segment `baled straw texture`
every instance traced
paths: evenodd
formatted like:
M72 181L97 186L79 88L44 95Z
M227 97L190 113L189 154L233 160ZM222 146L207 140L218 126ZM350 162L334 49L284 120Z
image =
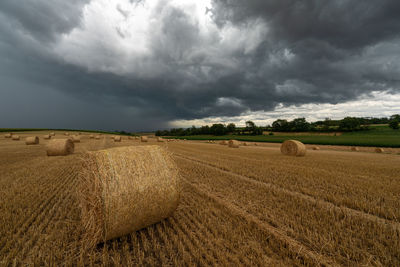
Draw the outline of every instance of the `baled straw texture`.
M360 150L356 147L351 147L351 151L358 151Z
M71 136L73 143L79 143L80 141L80 136L76 135L73 135Z
M95 137L96 140L99 140L100 138L99 134L98 136L97 134Z
M299 141L295 140L286 140L281 146L280 151L281 149L282 154L292 156L305 156L306 152L306 148L304 144Z
M50 139L51 139L51 135L44 135L43 138L47 140Z
M228 144L230 148L239 148L240 144L240 142L236 140L229 140Z
M121 136L115 136L114 138L114 142L121 142L122 139Z
M11 139L12 137L12 140L16 141L20 140L20 136L16 135L12 135Z
M12 136L12 134L10 133L8 133L3 136L6 138L11 138Z
M52 139L54 140L50 140L48 144L46 149L47 151L47 156L65 156L74 152L74 144L72 140L70 139Z
M146 136L141 136L141 142L148 142L148 137Z
M32 137L27 137L25 140L26 145L34 145L39 144L39 138L36 136Z
M85 239L89 247L101 242L128 234L158 222L170 216L176 209L179 203L180 191L178 170L168 152L158 146L135 146L114 148L100 151L90 152L85 156L81 186L79 190L80 205L82 210L82 221L86 230Z
M222 140L224 141L220 141L220 145L227 145L228 144L226 140Z
M382 148L376 148L375 151L377 153L383 153L384 151L384 149Z

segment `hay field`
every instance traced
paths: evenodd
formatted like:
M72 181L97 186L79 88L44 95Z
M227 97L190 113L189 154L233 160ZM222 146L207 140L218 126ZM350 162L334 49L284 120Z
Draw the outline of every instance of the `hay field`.
M293 265L400 266L400 156L395 154L341 151L321 146L319 151L308 150L305 157L292 157L281 155L278 146L248 146L235 149L220 145L190 141L160 142L152 138L146 143L124 137L121 142L115 142L105 134L98 140L90 139L88 134L81 134L81 142L75 144L75 153L65 157L46 157L45 145L49 141L43 139L44 132L30 133L18 133L22 139L16 141L0 136L0 265L94 265L207 266L289 266ZM129 145L161 145L173 153L173 157L181 172L183 190L180 204L173 217L142 230L98 246L93 250L84 250L82 243L83 229L80 222L81 216L77 201L76 191L83 152ZM25 136L40 136L40 145L25 146ZM64 138L61 132L56 132L55 138Z

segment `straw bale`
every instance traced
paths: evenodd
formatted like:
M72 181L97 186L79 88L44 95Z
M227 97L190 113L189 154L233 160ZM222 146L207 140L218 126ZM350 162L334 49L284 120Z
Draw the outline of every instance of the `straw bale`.
M64 135L69 136L69 133L67 132L65 133L64 134Z
M3 136L6 138L11 138L12 136L12 134L10 133L8 133Z
M74 144L72 140L70 139L54 139L49 141L46 148L48 157L49 156L65 156L74 152Z
M383 153L384 151L384 149L382 148L376 148L375 151L377 153Z
M79 143L80 141L80 136L76 135L73 135L71 136L73 143Z
M96 135L95 138L97 140L101 139L100 138L100 135Z
M26 137L25 141L26 145L34 145L39 144L39 140L38 136L35 136L31 137Z
M281 149L282 154L286 155L295 156L305 156L306 152L306 148L304 144L299 141L295 140L286 140L281 146L280 151Z
M56 133L52 132L51 131L50 136L55 136L55 134Z
M121 142L122 139L121 136L114 136L114 142Z
M90 139L94 139L94 135L90 135L89 137Z
M146 136L141 136L141 142L148 142L148 137Z
M16 141L20 140L20 136L16 135L12 135L11 139L12 137L12 140Z
M355 147L351 147L351 151L359 151L359 148Z
M165 140L163 138L159 137L157 139L158 142L164 142Z
M240 144L240 142L236 140L229 140L229 143L228 144L230 148L239 148Z
M50 139L51 139L51 135L44 135L43 138L47 140Z
M131 136L128 136L129 141L130 140L135 139Z
M320 150L320 147L316 146L315 146L311 149L316 150Z
M228 144L226 140L222 140L222 142L221 140L219 144L222 145L227 145Z
M87 153L84 159L84 167L81 174L82 181L78 190L83 224L86 231L84 238L88 246L93 246L98 243L128 234L156 223L172 215L178 206L180 194L180 187L178 170L169 153L159 146L137 146L121 147Z

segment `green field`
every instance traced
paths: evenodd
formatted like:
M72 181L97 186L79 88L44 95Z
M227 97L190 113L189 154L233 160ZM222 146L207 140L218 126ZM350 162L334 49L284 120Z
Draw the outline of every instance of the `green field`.
M287 135L272 136L266 135L253 136L239 135L227 135L223 136L201 135L193 136L171 137L172 138L195 140L226 140L233 139L241 141L267 142L280 143L286 140L295 139L307 144L334 145L362 146L385 147L400 147L400 130L394 130L386 126L370 126L371 129L367 131L344 133L339 136L309 135L300 136L287 134Z

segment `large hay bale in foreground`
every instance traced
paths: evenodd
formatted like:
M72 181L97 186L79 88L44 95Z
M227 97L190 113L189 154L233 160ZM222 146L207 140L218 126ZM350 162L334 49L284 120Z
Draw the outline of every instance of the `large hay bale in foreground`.
M35 137L27 137L25 140L26 145L34 145L39 144L39 140L38 136L33 136Z
M71 138L74 144L75 143L79 143L80 141L80 136L76 135L72 135Z
M176 209L179 202L180 190L178 170L168 152L160 147L154 146L141 146L119 147L101 151L89 152L84 158L84 166L79 191L80 206L82 210L82 221L86 230L85 239L89 246L131 233L158 222L170 216Z
M51 135L44 135L43 138L47 140L51 139Z
M306 148L304 144L299 141L295 140L287 140L282 144L280 149L282 154L292 156L305 156L306 152Z
M222 145L227 145L228 144L226 140L223 140L222 142L221 140L219 144Z
M376 148L375 151L377 153L383 153L384 151L384 149L382 148Z
M240 142L236 140L229 140L228 145L230 148L239 148L240 144Z
M12 134L10 133L8 133L3 136L6 138L11 138L12 136Z
M122 139L121 136L114 136L114 142L121 142Z
M148 142L148 137L146 136L141 136L141 142Z
M47 156L65 156L73 153L74 151L74 144L72 140L70 139L53 139L52 141L51 139L47 145L46 152L47 150Z
M20 140L20 136L16 135L12 135L11 139L12 137L12 140L16 141Z

